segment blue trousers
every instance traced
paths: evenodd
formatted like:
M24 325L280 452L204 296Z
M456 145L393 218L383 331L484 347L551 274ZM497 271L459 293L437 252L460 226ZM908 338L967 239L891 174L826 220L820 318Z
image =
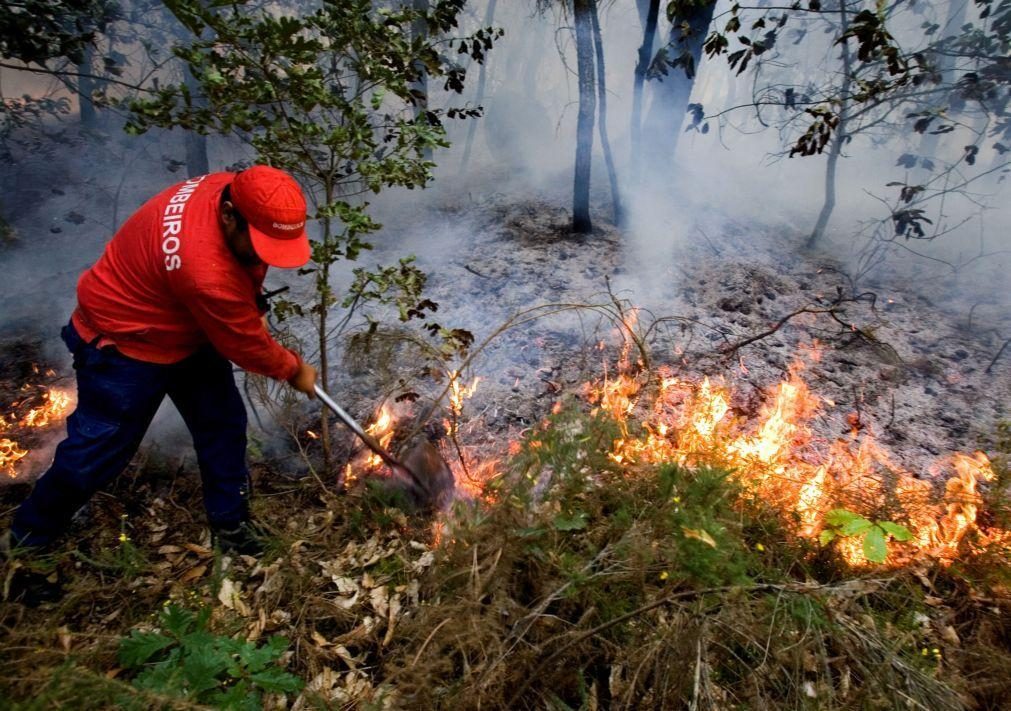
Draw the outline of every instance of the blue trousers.
M121 473L136 451L157 410L166 395L173 401L192 435L202 479L204 502L211 526L232 527L247 517L250 480L245 460L247 415L234 381L231 364L209 346L178 363L166 365L143 362L122 355L112 347L99 348L83 341L71 324L62 330L63 339L72 353L78 388L77 408L67 421L67 437L56 448L54 461L16 513L12 528L14 540L29 546L46 546L66 531L75 513L100 489Z

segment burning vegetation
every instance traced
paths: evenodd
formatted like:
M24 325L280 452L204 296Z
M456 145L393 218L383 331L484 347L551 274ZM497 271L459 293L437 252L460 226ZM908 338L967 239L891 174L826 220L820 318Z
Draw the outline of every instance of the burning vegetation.
M289 666L273 688L248 691L300 709L371 704L433 708L527 708L560 701L618 708L753 705L804 707L899 707L910 699L927 708L991 708L1011 690L1005 640L1011 609L1005 591L1008 556L1007 441L991 453L940 453L931 467L917 472L877 436L871 414L839 406L810 380L830 345L802 346L782 377L766 384L760 398L743 396L739 381L761 365L736 354L706 376L687 374L643 349L632 317L619 322L617 342L588 350L601 376L577 383L546 369L542 415L492 445L483 388L494 378L473 375L474 363L446 372L438 447L456 479L456 501L433 518L412 519L391 506L387 490L368 483L386 475L382 462L362 450L341 466L346 492L338 493L337 476L289 481L258 464L257 516L269 524L276 547L262 559L216 559L194 510L200 502L195 477L148 459L92 507L91 535L57 556L41 571L69 587L57 625L45 605L33 611L3 603L12 649L42 635L55 640L27 656L33 670L17 677L15 696L30 691L58 704L92 695L96 708L155 698L142 686L160 673L196 674L184 640L202 639L223 659L236 644ZM6 411L4 437L29 443L31 434L60 423L72 401L36 380ZM383 403L369 420L368 433L395 451L418 425L416 402ZM4 654L3 663L24 668L27 659ZM235 683L223 670L213 689Z
M33 379L17 388L17 397L0 412L0 472L11 479L17 479L21 474L20 467L31 452L31 446L42 443L45 433L53 433L73 409L74 397L70 391L38 382L42 380L52 382L56 377L56 372L50 369L44 372L36 365L32 365Z

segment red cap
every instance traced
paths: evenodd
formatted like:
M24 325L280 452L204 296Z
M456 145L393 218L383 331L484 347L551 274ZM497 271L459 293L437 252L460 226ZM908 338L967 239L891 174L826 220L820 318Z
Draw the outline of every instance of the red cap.
M305 232L306 212L306 201L298 184L289 174L279 169L263 165L257 165L238 173L231 184L231 196L234 206L248 223L252 244L258 256L269 265L284 268L300 267L308 261L311 255L311 248Z

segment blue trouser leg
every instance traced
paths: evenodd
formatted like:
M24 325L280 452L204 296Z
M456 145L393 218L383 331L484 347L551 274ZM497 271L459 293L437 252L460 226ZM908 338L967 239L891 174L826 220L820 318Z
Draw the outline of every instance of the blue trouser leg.
M250 493L250 480L245 458L247 419L245 407L235 383L231 363L211 348L207 347L173 367L168 392L192 435L202 479L205 505L209 522L216 527L232 527L248 517L248 500Z
M12 528L14 539L26 545L47 545L65 531L74 515L96 492L119 474L130 461L167 390L169 380L167 367L126 358L111 349L100 350L83 342L69 325L64 331L64 339L74 355L74 367L77 372L78 402L76 410L67 420L67 437L58 445L52 466L37 482L31 494L16 513Z

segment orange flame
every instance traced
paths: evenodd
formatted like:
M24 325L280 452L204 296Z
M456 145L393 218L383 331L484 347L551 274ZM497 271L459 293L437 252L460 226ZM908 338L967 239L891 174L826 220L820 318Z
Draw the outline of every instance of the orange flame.
M39 428L46 427L54 420L61 419L66 413L71 403L71 396L67 392L54 388L47 391L44 395L45 404L30 410L20 421L21 426Z
M374 422L366 428L366 432L375 438L383 448L387 448L392 440L395 433L394 430L395 419L391 409L384 402ZM377 469L383 465L382 458L377 454L370 452L366 460L366 466L372 469Z
M1006 533L991 530L984 535L975 521L982 501L977 486L995 477L984 453L953 455L948 466L956 472L946 480L943 497L938 495L931 484L902 469L878 444L868 426L851 427L850 436L830 443L816 437L809 422L832 402L818 398L801 378L802 363L792 365L786 378L768 390L768 398L751 426L731 416L732 391L705 378L701 383L678 380L661 374L657 398L643 420L641 433L630 434L628 420L645 388L641 378L622 372L589 389L590 400L621 422L621 436L613 442L610 458L620 464L676 462L689 465L703 461L721 463L731 468L749 496L771 503L783 511L798 536L816 538L824 526L824 515L834 508L845 508L872 519L891 502L898 501L900 510L892 518L911 529L913 541L894 548L889 562L899 563L925 554L946 562L954 559L971 531L986 541L1002 540ZM837 543L839 552L852 564L866 564L859 541L844 538ZM809 357L819 358L821 349L814 347Z
M8 417L0 416L0 428L4 429L6 435L13 435L20 439L22 434L32 439L26 430L33 430L48 427L64 419L73 403L73 396L69 392L56 388L50 388L42 394L43 403L20 416L16 412L22 408L33 398L29 397L16 402L10 407ZM15 464L26 457L30 451L10 436L0 437L0 471L12 478L16 478L18 474ZM19 389L23 392L37 392L35 385L26 383ZM32 370L37 374L41 371L36 364ZM48 369L45 374L49 377L56 374Z
M12 478L16 478L17 474L14 467L15 463L27 455L29 451L20 449L17 442L7 438L0 438L0 471Z
M459 419L463 411L464 400L471 398L476 390L480 381L480 377L475 377L468 387L461 384L458 370L452 370L449 374L450 387L449 396L450 418L443 421L449 436L454 436L458 433Z

